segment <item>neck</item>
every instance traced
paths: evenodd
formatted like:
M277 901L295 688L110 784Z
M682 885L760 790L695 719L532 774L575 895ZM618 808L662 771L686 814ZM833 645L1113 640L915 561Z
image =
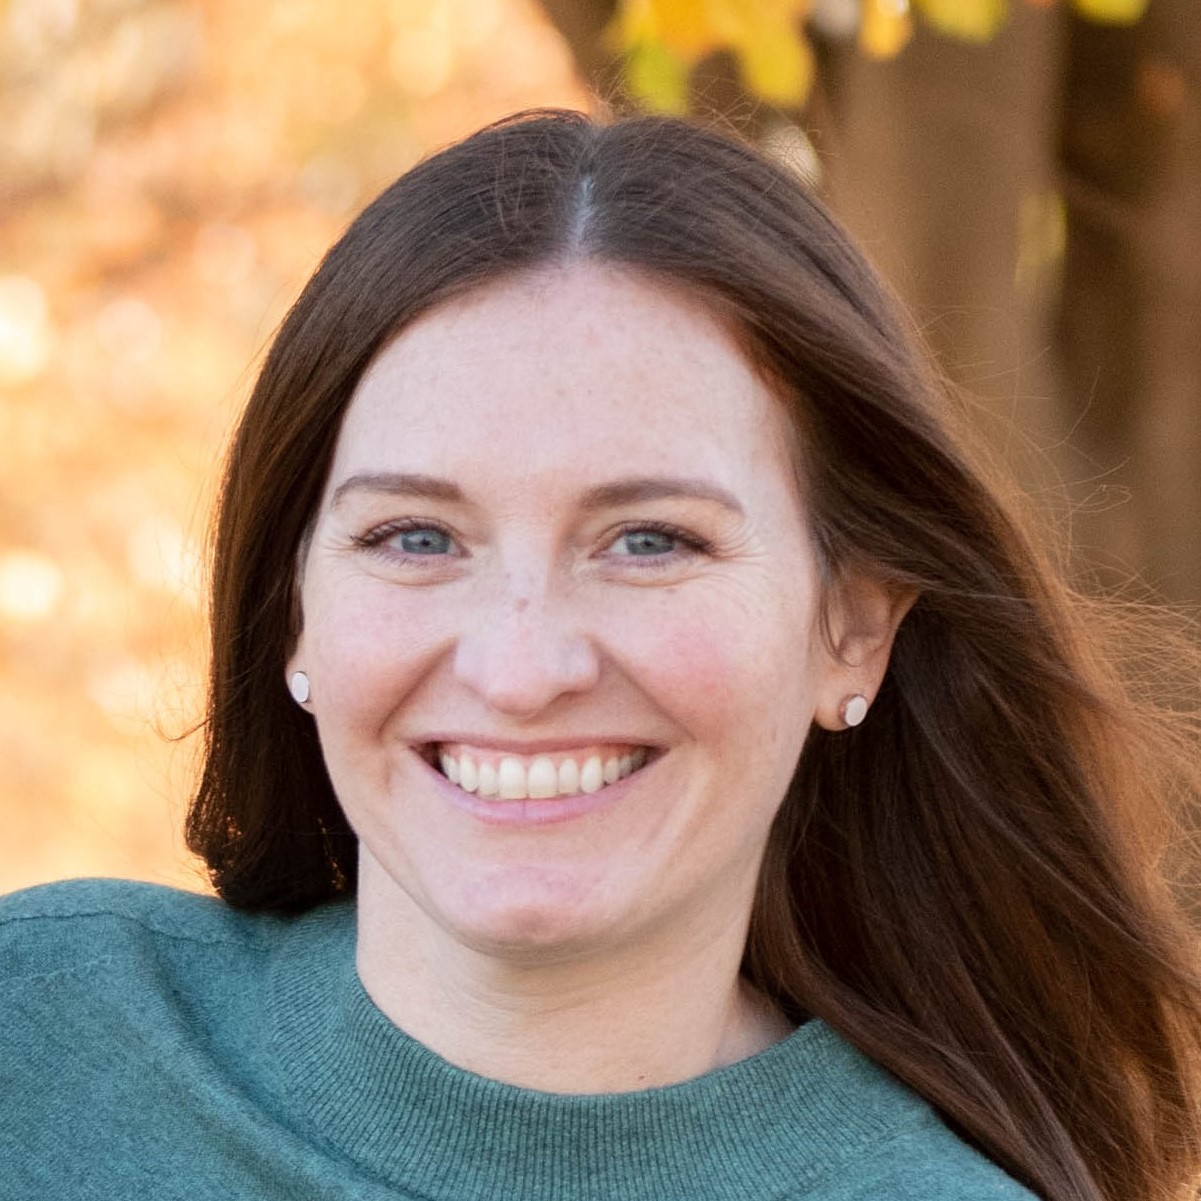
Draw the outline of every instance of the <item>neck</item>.
M358 904L357 969L365 989L378 1008L398 1027L456 1066L519 1087L559 1093L615 1093L663 1086L686 1080L760 1052L789 1034L791 1027L772 1005L739 977L746 921L718 926L694 921L682 938L678 929L659 937L652 931L622 947L591 955L500 956L469 947L434 924L395 886L381 888L366 863Z

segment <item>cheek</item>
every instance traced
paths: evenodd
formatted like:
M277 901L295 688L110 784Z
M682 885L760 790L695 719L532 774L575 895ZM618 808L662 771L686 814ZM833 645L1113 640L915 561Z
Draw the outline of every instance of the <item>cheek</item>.
M392 588L366 588L329 589L306 604L304 644L317 707L337 716L337 724L377 724L386 719L388 709L398 703L422 679L444 638L428 608L418 596L405 597Z
M708 623L674 621L650 632L651 649L640 660L648 673L681 698L691 698L705 708L711 708L724 697L729 697L732 709L739 707L730 694L745 691L748 647L720 635Z
M810 615L803 601L732 605L730 596L716 595L688 599L681 591L675 602L662 605L660 612L629 623L614 645L621 646L623 667L683 725L710 738L744 742L759 749L774 750L783 743L798 747L813 713L812 658L810 651Z

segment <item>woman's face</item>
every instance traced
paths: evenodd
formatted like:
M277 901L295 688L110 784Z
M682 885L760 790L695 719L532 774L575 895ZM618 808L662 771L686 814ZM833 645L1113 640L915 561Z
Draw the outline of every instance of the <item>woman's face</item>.
M818 572L790 466L781 408L724 328L698 302L634 274L586 262L501 281L434 311L404 331L376 358L349 405L302 575L303 633L287 668L309 674L313 712L332 783L362 846L361 888L373 904L399 906L464 944L495 954L580 953L656 935L704 940L745 925L765 841L818 705L829 714L853 686L820 637Z

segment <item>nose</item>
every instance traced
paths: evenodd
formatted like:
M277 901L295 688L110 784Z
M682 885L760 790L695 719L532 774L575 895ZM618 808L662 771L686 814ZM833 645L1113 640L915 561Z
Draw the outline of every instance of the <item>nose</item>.
M517 719L535 717L562 696L591 690L599 676L599 659L595 646L572 620L567 597L551 597L545 588L509 586L492 604L479 607L469 631L460 637L454 655L455 677L478 694L492 709Z

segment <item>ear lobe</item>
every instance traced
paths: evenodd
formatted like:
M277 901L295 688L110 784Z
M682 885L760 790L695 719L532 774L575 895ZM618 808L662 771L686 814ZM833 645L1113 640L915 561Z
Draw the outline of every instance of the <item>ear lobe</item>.
M304 706L309 698L309 688L308 677L304 667L303 636L296 638L291 652L288 656L284 666L284 680L289 693L298 705Z
M897 629L918 597L917 590L884 583L865 575L856 574L842 580L829 606L827 658L815 713L815 721L825 729L836 731L858 722L846 721L846 705L853 698L862 697L870 708L886 672Z

